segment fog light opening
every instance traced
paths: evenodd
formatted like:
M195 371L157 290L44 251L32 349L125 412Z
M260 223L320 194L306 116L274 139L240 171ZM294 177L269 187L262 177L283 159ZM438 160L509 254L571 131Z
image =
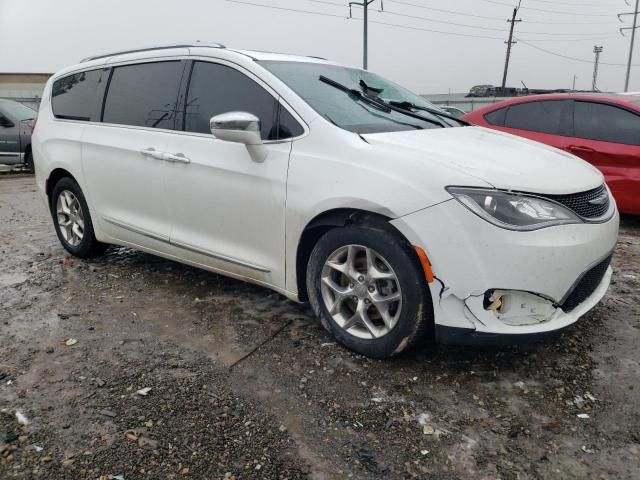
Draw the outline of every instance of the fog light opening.
M495 311L500 312L500 310L503 305L502 299L503 295L502 293L498 293L495 291L486 291L484 301L484 306L485 310L491 311Z
M541 295L524 291L491 289L484 293L483 304L484 310L493 314L497 320L509 325L520 326L537 324L546 322L553 318L557 311L557 307L554 301Z

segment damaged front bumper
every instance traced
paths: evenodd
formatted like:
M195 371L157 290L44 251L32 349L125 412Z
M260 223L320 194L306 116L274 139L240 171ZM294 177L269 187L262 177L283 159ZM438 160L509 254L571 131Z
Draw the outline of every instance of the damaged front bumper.
M609 266L603 278L591 295L570 312L566 312L551 300L526 292L501 291L504 301L502 308L494 310L483 305L482 299L477 297L468 297L465 301L457 300L464 304L463 309L466 317L474 326L473 328L457 327L436 324L435 332L437 341L444 344L479 344L504 345L530 343L541 340L574 323L600 302L606 293L612 277L612 270Z
M516 232L495 227L467 211L455 201L449 201L398 219L392 222L413 244L422 247L427 253L436 279L430 285L432 295L437 339L444 343L468 344L473 343L512 343L527 342L561 329L575 322L598 303L607 291L612 273L609 263L617 237L619 219L617 214L606 223L562 225L529 232Z

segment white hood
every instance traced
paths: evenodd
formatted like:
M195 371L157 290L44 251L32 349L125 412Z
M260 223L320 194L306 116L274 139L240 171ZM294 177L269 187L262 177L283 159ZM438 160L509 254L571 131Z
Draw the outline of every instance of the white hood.
M423 157L426 165L436 163L483 180L496 188L544 194L560 194L575 193L599 187L604 181L602 174L594 167L577 157L549 146L523 138L481 127L464 127L372 134L362 136L373 146L391 147L397 155L403 155L403 150Z

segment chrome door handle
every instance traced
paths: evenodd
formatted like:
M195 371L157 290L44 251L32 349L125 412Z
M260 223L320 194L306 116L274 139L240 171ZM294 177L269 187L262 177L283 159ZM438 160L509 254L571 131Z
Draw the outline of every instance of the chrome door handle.
M180 153L172 154L168 153L164 153L164 160L165 160L172 163L181 163L188 164L190 163L190 159L185 156L184 154Z
M164 160L162 152L156 151L153 147L149 147L151 148L144 149L139 152L144 156L149 157L160 160Z

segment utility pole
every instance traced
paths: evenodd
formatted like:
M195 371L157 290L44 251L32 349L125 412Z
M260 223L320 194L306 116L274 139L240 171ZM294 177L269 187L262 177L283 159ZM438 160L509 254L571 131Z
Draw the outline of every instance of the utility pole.
M573 76L573 83L572 90L575 91L577 75L575 73Z
M506 84L509 65L512 45L518 42L513 40L513 36L515 24L522 21L521 19L516 19L521 4L521 0L520 0L517 7L514 8L512 18L506 21L511 24L510 27L509 39L505 43L507 44L507 48L504 71L503 76L502 82L501 89L502 94L504 95Z
M633 12L627 13L618 14L619 21L622 21L621 17L624 15L633 15L633 27L620 28L620 33L624 35L623 31L628 29L632 30L626 74L625 85L624 91L628 92L630 76L631 65L632 63L636 29L638 28L637 23L638 14L639 12L640 0L636 0L635 4L635 8Z
M593 74L592 91L597 91L597 79L599 63L599 57L603 50L603 46L594 46L594 50L593 51L595 54L594 70Z
M361 2L349 2L350 14L350 18L352 12L351 10L353 6L363 7L364 12L363 21L364 19L363 32L363 69L367 71L368 65L368 7L376 0L364 0ZM381 8L383 9L383 3Z

